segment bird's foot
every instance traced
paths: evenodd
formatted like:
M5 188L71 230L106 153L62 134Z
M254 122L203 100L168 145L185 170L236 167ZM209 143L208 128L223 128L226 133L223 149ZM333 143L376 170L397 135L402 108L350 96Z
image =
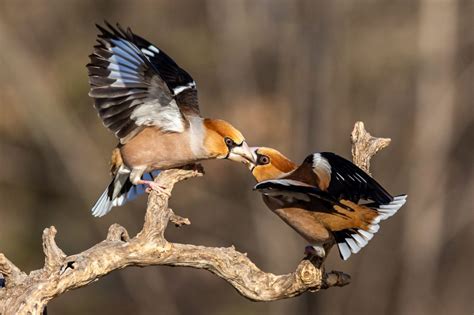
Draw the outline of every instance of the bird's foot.
M309 245L305 247L305 255L310 258L313 257L325 258L326 253L325 252L324 248L321 246L313 245Z
M169 191L164 187L161 186L157 183L153 181L143 180L141 180L137 183L139 184L143 184L147 186L146 192L149 193L153 190L158 192L158 193L166 195L168 197L172 196L171 195Z

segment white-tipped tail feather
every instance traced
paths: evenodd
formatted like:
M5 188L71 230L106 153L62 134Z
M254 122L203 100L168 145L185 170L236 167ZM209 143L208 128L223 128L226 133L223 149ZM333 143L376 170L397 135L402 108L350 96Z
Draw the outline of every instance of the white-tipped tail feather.
M356 254L364 247L365 247L379 229L379 222L387 219L395 214L406 202L407 195L401 195L395 197L389 204L375 206L371 208L375 210L380 214L370 223L367 231L362 229L357 229L347 230L335 233L338 249L343 260L347 260L352 254Z
M379 217L376 217L380 220L385 220L394 215L406 202L407 195L399 195L401 196L396 196L393 201L388 204L384 205L380 205L376 210L380 213Z
M108 195L108 189L107 187L95 204L92 208L91 211L93 216L97 217L101 217L110 212L111 208L113 207L112 203L113 203L109 196Z
M146 186L142 184L140 185L133 185L128 181L126 185L121 185L119 189L121 189L120 193L116 198L112 198L113 195L109 192L111 188L107 187L94 205L91 210L93 216L97 217L101 217L105 215L110 212L112 208L117 206L121 206L128 202L133 200L144 193L146 190ZM142 179L151 181L158 175L160 171L152 171L154 172L143 174ZM115 185L117 181L112 181L111 185Z

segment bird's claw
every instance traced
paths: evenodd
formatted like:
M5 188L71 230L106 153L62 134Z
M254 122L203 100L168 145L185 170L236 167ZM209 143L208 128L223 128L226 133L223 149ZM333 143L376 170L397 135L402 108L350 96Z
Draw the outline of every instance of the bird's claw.
M161 186L157 183L152 181L150 181L145 184L149 187L146 188L146 192L149 193L153 190L158 192L158 193L166 195L168 197L172 196L171 195L167 188Z

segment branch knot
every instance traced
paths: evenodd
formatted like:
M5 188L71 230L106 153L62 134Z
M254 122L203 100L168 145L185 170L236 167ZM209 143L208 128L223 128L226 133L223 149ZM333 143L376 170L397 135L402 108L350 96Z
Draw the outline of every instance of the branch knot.
M322 274L321 270L317 268L308 260L303 260L299 265L297 268L296 273L299 277L302 282L306 287L311 288L319 289L321 282Z
M108 241L115 241L128 242L130 239L129 235L126 229L120 225L116 223L110 226L108 231L107 238Z

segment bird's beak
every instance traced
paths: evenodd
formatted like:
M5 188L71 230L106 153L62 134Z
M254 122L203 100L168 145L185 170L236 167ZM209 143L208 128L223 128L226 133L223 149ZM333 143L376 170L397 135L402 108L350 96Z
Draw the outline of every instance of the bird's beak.
M258 155L257 156L258 149L261 147L251 147L249 148L252 153L254 159L254 163L249 163L247 166L251 173L253 173L253 171L257 165L257 161Z
M238 162L242 162L243 163L250 169L256 164L256 155L247 144L245 141L239 146L236 146L231 149L228 156L228 159Z

